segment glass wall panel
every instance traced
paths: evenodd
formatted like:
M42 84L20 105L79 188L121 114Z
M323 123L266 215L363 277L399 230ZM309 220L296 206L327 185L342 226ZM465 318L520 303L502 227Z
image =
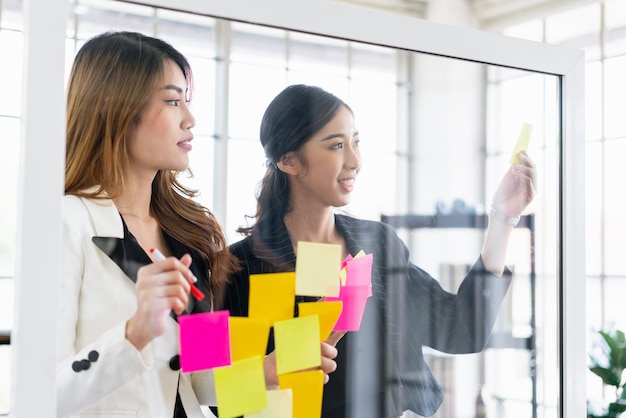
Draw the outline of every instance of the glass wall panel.
M0 115L20 117L22 109L22 84L23 38L22 33L4 29L0 29L0 51L3 51L4 58L0 62L0 91L2 91L2 99L0 102Z
M603 245L604 217L603 210L604 204L603 200L604 192L603 187L597 187L603 183L604 170L597 169L597 167L603 167L603 144L600 142L588 142L586 148L586 164L590 169L586 171L586 240L597 244L586 246L586 271L588 275L599 275L603 273L603 256L604 252Z
M75 6L73 11L75 16L74 25L77 39L87 39L104 32L114 30L130 30L144 33L153 34L155 15L154 9L144 6L121 2L112 2L104 0L80 0Z
M604 196L604 210L605 232L604 238L605 272L609 275L626 275L626 265L624 261L624 248L626 248L626 220L624 216L626 212L626 203L623 197L623 192L626 188L626 177L618 174L623 168L623 157L626 153L626 140L622 138L616 140L606 141L604 151L604 184L606 192ZM621 309L619 305L614 307Z
M73 10L70 45L80 46L88 37L109 29L128 29L164 37L188 55L194 71L196 87L192 110L197 121L190 164L194 177L182 181L200 191L198 200L211 209L219 198L226 198L227 215L224 226L230 243L241 238L233 231L255 213L256 190L265 170L265 159L257 136L264 107L289 83L317 84L345 100L352 107L362 141L363 164L352 203L342 210L366 219L378 220L386 215L436 215L437 219L470 220L440 228L430 223L407 232L392 224L410 250L410 260L430 273L448 292L456 292L466 271L479 258L485 233L485 217L500 179L509 168L511 153L524 121L534 125L529 151L538 167L540 192L525 214L523 224L513 231L506 259L514 282L495 308L494 326L489 328L483 345L467 353L424 346L425 359L442 388L444 400L434 417L475 417L477 395L481 396L490 415L501 417L532 416L557 417L559 387L558 375L558 230L560 209L558 182L560 151L558 77L415 53L409 60L415 66L399 67L398 51L318 36L229 22L113 1L83 0ZM390 402L378 392L399 393L398 375L410 390L408 397L423 395L419 386L422 370L413 369L413 360L421 355L421 343L426 337L416 326L423 318L415 314L421 308L416 301L424 296L413 280L388 281L393 291L377 295L369 312L383 305L381 318L365 321L345 348L350 369L345 390L355 402L342 417L382 417ZM407 73L410 108L404 108L398 74ZM359 391L361 383L374 383L375 396ZM364 378L376 365L384 372L374 380ZM562 38L551 34L553 41L562 43L579 35L570 32ZM222 121L216 103L227 105L227 116ZM216 126L226 126L227 138L217 138ZM226 176L216 175L214 167L226 164ZM389 319L394 327L380 329L380 324ZM409 144L406 150L400 146L407 135ZM228 68L228 81L218 69ZM225 190L225 196L214 196L215 190ZM484 306L471 300L472 310ZM535 36L534 28L527 28L529 37ZM218 60L216 51L227 51ZM74 49L68 47L68 56L73 57ZM432 328L433 334L446 330ZM407 208L397 204L404 199ZM0 126L0 133L11 129ZM437 304L424 298L426 304Z
M18 186L19 182L19 158L15 158L20 152L20 119L0 116L0 165L0 178L4 179L0 183L0 196L2 196L2 203L0 207L0 277L12 277L14 273L16 250L15 242L16 238Z
M4 0L1 5L0 20L0 24L3 29L7 29L19 31L23 31L22 4L22 0Z
M214 19L207 17L159 9L156 12L156 35L174 45L189 58L195 57L199 57L211 59L215 59L215 38ZM195 66L192 66L196 72Z
M607 138L613 138L626 135L626 119L623 112L623 102L626 95L626 79L623 77L626 72L626 56L619 56L621 57L609 58L604 61L604 81L603 85L604 103L604 136Z
M8 415L10 411L11 365L11 345L0 345L0 415Z
M626 53L626 2L619 0L608 0L604 2L604 15L606 38L604 50L605 55L609 57L620 55Z
M287 38L287 31L235 22L230 22L231 32L230 56L231 62L248 63L254 63L257 65L263 65L286 68Z

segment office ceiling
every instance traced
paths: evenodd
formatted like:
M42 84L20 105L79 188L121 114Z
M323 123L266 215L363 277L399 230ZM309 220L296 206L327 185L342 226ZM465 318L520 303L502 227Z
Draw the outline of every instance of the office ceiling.
M592 2L597 0L466 0L474 11L477 19L483 27L496 26L502 22L515 20L522 16L531 16L535 17L547 14L548 12ZM351 3L383 9L389 11L411 15L420 18L425 18L429 4L435 2L444 0L341 0Z

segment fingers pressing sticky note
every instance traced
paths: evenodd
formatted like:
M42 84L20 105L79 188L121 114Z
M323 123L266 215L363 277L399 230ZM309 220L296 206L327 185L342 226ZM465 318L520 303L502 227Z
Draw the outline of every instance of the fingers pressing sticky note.
M518 139L510 159L510 164L519 164L519 154L520 152L528 149L532 127L533 126L527 123L524 123Z

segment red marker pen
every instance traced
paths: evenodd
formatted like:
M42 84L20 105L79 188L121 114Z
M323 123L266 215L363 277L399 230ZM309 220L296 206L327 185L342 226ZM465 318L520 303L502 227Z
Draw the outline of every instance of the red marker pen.
M204 299L204 294L192 283L190 283L191 292L196 298L196 299L200 301ZM155 248L150 248L150 252L154 257L157 260L165 260L166 258L159 250Z

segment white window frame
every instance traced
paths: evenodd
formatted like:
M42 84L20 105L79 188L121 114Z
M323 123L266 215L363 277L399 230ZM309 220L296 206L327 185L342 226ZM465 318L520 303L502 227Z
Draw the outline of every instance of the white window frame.
M205 15L384 46L555 75L560 78L561 124L559 175L560 210L559 239L559 265L560 376L559 417L573 418L586 417L586 345L585 324L584 203L584 52L463 28L459 28L331 0L180 0L174 4L166 0L144 0L135 3ZM18 237L18 254L16 266L16 313L12 339L14 346L12 407L11 416L47 416L56 409L55 370L56 290L60 276L61 202L63 178L65 99L63 89L65 28L68 2L64 0L26 0L24 4L25 34L26 38L23 117ZM37 402L33 402L33 393L37 394Z

